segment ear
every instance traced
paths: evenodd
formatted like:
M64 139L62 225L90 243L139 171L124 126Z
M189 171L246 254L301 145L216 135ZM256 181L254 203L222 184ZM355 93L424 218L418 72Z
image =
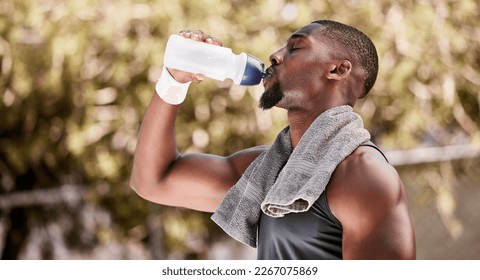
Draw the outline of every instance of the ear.
M343 61L337 61L333 62L330 66L329 72L327 75L327 79L340 80L346 78L350 73L352 69L352 65L350 61L346 60L341 60Z

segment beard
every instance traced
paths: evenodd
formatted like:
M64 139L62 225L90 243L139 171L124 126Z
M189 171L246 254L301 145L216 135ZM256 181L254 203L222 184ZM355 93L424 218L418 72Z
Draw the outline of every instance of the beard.
M284 96L284 93L283 88L279 82L275 82L272 86L272 87L266 90L265 91L262 95L259 102L259 107L265 110L269 109L275 106L278 102L282 100Z

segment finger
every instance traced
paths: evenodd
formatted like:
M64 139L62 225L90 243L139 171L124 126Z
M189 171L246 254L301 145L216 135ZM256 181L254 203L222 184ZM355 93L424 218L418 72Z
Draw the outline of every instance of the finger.
M203 31L199 30L182 30L181 32L180 30L180 34L187 38L190 38L198 41L202 41L211 44L213 44L221 46L223 45L223 42L217 38L214 37L203 33Z
M214 37L207 35L206 36L204 41L207 43L212 44L213 44L221 46L223 45L222 41Z
M180 34L187 38L189 38L198 41L203 41L205 36L205 34L200 30L184 30L180 31Z
M202 82L205 78L206 77L202 74L198 73L197 74L193 74L192 77L192 82L197 83L198 83Z

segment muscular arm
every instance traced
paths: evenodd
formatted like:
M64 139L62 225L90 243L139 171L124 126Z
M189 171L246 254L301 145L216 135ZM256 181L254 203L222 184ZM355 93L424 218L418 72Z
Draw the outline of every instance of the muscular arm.
M131 187L143 198L161 204L184 207L202 211L213 212L217 207L230 187L237 181L251 162L262 152L264 148L251 148L226 157L203 154L196 154L182 155L178 152L175 137L175 120L179 106L168 104L154 94L145 114L139 133L130 182ZM190 73L169 69L170 73L178 82L199 81L203 79L202 75ZM221 41L204 34L200 31L189 31L181 34L191 39L221 45Z
M200 154L181 155L178 151L176 146L174 126L178 106L168 104L161 100L158 96L154 95L144 117L139 134L130 183L131 187L143 198L161 204L184 207L202 211L213 212L217 207L228 190L240 177L249 164L262 152L264 148L252 148L234 154L228 157Z
M329 203L332 210L343 226L343 259L415 259L415 239L412 225L404 196L403 185L395 169L378 157L369 152L356 152L339 165L332 178L331 187L328 194Z

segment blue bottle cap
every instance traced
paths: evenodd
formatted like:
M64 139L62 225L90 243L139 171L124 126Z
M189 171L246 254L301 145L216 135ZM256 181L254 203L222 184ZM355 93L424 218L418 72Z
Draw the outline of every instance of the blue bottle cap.
M264 75L264 64L262 61L255 57L248 54L247 55L247 60L245 69L243 77L241 83L240 81L240 85L248 86L249 85L256 85L260 83Z

